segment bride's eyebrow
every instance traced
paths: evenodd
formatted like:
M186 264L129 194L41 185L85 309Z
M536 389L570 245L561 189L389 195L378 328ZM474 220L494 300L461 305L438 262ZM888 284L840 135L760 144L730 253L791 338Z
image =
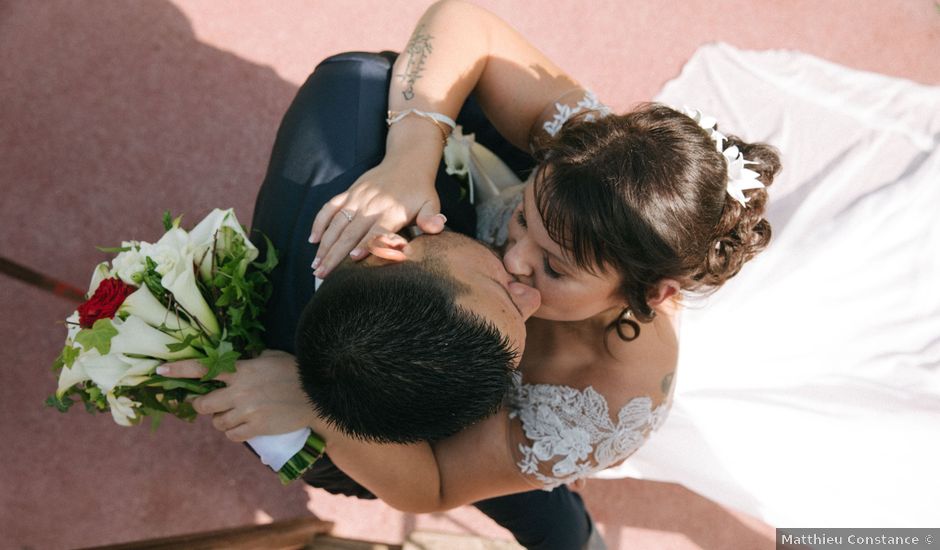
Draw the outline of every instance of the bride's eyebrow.
M547 248L540 246L550 258L561 264L563 269L570 270L577 264L569 260L563 255L561 256L550 251ZM526 214L526 195L523 191L522 198L522 208L523 214L527 219L531 219ZM544 226L540 212L538 212L540 222L547 235L547 231ZM561 252L565 252L563 248Z

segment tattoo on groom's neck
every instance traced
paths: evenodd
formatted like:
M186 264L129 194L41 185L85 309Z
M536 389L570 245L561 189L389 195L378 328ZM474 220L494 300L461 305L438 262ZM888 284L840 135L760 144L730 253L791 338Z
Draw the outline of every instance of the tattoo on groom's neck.
M406 47L404 54L407 55L407 63L404 74L397 75L397 77L404 81L406 86L402 93L405 100L410 100L414 98L414 84L420 78L427 59L432 50L431 41L433 37L426 32L424 24L420 24L415 30Z

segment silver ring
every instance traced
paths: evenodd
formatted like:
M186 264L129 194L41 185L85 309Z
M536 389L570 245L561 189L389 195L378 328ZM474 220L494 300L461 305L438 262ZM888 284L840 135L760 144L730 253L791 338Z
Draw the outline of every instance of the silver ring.
M354 217L354 215L345 209L341 209L339 212L344 215L348 222L352 221Z

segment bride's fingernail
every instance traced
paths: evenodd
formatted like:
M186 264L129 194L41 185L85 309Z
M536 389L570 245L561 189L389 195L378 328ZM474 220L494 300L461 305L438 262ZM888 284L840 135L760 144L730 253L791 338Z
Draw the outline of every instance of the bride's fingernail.
M442 223L446 224L447 220L447 218L444 214L440 213L436 215L441 218L442 222Z
M349 254L350 257L356 258L360 257L363 253L363 250L359 248L354 248Z
M317 257L318 258L315 258L311 265L311 268L315 270L318 268L321 263L321 258Z
M323 278L325 271L322 267L318 268L314 271L314 276L318 278Z
M169 370L169 368L165 366L158 366L156 369L156 373L160 375L164 375L168 374Z
M311 234L308 239L308 242L312 244L316 241L315 240L314 234Z

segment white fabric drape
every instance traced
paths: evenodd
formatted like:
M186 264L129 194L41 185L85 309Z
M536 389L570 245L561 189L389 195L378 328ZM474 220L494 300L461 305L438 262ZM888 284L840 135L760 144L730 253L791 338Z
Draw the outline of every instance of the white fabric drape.
M600 474L604 477L630 476L677 482L713 500L750 513L774 525L825 527L897 526L920 527L940 524L940 88L845 68L808 55L785 51L741 51L723 43L702 47L656 100L681 108L684 104L716 117L721 131L779 147L785 168L771 188L768 215L775 233L771 246L715 295L694 304L682 316L680 363L674 407L664 426L623 466Z

